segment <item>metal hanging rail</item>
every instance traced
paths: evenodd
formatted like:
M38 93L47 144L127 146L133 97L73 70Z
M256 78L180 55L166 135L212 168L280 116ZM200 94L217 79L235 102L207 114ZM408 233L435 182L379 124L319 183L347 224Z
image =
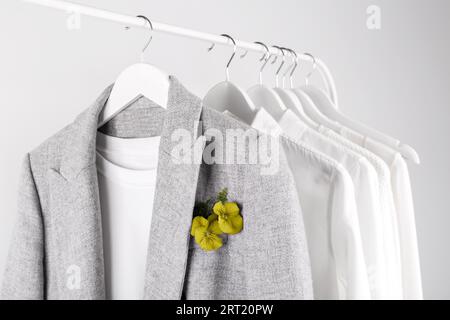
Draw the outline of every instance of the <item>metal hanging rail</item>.
M130 26L145 28L149 28L148 22L143 19L92 7L78 4L66 1L52 0L23 0L24 2L31 3L64 11L71 13L76 13L82 15L94 17ZM153 32L157 32L175 35L190 38L221 45L230 45L229 39L218 35L198 31L153 21L152 19ZM324 80L331 99L337 105L337 94L334 80L331 73L325 63L317 57L313 60L311 55L305 54L297 53L299 59L311 63L315 61L317 68ZM236 47L255 52L266 53L265 48L255 43L243 41L235 39ZM281 56L281 52L277 48L269 47L270 54L278 56Z

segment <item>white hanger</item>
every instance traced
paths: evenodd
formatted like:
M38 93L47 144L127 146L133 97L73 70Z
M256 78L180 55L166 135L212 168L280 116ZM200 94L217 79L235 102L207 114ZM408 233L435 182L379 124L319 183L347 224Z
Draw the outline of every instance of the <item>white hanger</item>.
M98 127L100 127L136 101L138 99L144 96L160 106L165 108L167 107L168 95L170 84L169 76L166 73L154 66L143 62L144 60L144 54L152 39L152 33L141 53L141 63L134 64L125 69L118 77L115 82L109 97L99 116ZM150 20L144 16L137 16L144 19L148 22L151 32L153 31L153 26Z
M204 105L222 112L227 111L247 124L251 124L256 113L256 107L246 92L241 89L236 85L229 81L229 67L236 53L237 48L235 40L230 36L226 34L220 35L226 37L233 43L233 52L226 66L226 80L217 84L208 91L203 100ZM214 48L214 44L207 50L210 51Z
M258 109L264 109L277 121L279 120L287 109L281 98L278 96L275 90L263 84L262 73L267 63L271 57L269 50L267 46L261 42L254 42L261 45L266 49L266 54L259 60L261 61L265 60L260 69L259 76L259 83L247 90L248 94ZM278 74L282 67L284 63L284 59L277 71L277 80L278 78ZM276 58L272 62L272 64L276 62Z
M350 118L339 111L325 92L318 88L308 85L309 78L316 67L316 63L315 59L312 55L308 54L313 59L313 68L306 78L306 85L301 88L311 99L317 107L325 116L332 120L337 121L342 125L347 127L363 135L371 138L385 144L386 145L401 153L404 158L412 161L417 164L421 163L418 153L410 146L402 143L398 140L378 131Z
M286 107L294 112L298 118L308 126L312 128L317 128L319 125L312 120L305 112L301 102L294 92L292 91L293 85L293 75L298 65L298 57L295 51L291 49L287 48L281 48L282 50L286 50L292 53L293 58L294 57L292 66L287 69L283 75L282 84L281 88L278 87L274 89L278 96L279 96L286 106ZM289 71L289 83L290 89L286 89L285 82L285 78Z
M325 117L317 108L309 96L305 93L299 88L294 89L293 80L293 74L298 64L298 58L296 53L292 50L284 48L287 50L291 51L295 57L295 61L296 63L290 74L290 89L284 91L289 92L289 96L286 95L286 98L289 98L293 103L284 102L288 107L293 110L298 117L313 128L318 129L322 125L331 129L338 131L342 128L339 124ZM294 96L298 99L292 99L292 95L296 95ZM285 76L287 74L287 70L284 75ZM284 85L284 78L283 79L283 87ZM299 103L295 103L298 100ZM280 97L282 94L280 92Z
M322 125L337 132L340 132L341 128L340 124L336 122L331 120L323 115L317 107L309 96L300 88L295 88L291 90L297 97L300 101L303 107L303 109L309 118L313 120L318 126Z

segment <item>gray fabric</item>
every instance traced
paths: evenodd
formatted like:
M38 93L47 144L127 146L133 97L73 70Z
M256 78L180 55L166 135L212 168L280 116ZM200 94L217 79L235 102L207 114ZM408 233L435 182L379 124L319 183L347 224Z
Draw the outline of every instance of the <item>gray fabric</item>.
M144 299L179 299L183 296L189 299L313 299L309 261L300 207L294 184L283 153L280 157L280 168L276 175L261 175L260 165L238 164L229 165L181 164L174 161L171 151L176 142L170 139L175 129L185 128L195 137L211 128L224 132L228 128L247 129L244 125L215 111L202 107L201 101L190 93L172 76L168 106L164 112L143 100L139 106L131 108L118 118L102 128L105 133L128 138L159 134L153 129L159 127L161 136L155 198L148 251ZM14 233L2 289L2 297L8 299L105 299L105 293L101 217L95 161L96 132L98 115L110 93L111 85L102 94L93 105L84 112L72 123L26 156L21 183L18 222ZM239 234L229 237L222 248L214 252L204 253L190 238L189 232L195 200L203 200L228 186L231 198L241 205L245 229ZM75 287L70 283L72 266L80 271L80 285ZM203 148L192 148L193 152L201 155ZM145 124L156 126L147 131ZM136 126L136 121L143 125Z
M166 110L145 97L140 97L130 106L118 114L112 119L102 126L99 131L105 134L121 138L137 138L157 136L161 134L165 116Z

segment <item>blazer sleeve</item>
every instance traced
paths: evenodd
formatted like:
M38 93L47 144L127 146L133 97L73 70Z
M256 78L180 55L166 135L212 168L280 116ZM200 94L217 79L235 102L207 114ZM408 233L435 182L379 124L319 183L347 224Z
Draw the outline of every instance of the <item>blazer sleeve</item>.
M35 300L44 299L44 239L43 222L40 202L31 167L30 156L28 153L23 164L21 179L19 184L18 211L18 215L11 243L5 271L1 293L1 298L6 299Z
M346 300L367 300L371 298L370 293L368 277L362 243L356 204L355 200L353 183L348 173L343 170L337 170L334 177L332 198L331 227L331 242L335 261L339 299Z

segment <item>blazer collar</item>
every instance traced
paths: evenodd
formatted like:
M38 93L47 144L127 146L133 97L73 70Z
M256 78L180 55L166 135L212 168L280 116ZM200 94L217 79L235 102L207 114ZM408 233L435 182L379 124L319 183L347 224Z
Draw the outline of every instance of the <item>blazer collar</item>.
M69 137L64 143L63 152L59 172L68 180L74 179L84 169L95 164L96 136L99 115L110 95L113 85L113 83L106 88L90 107L78 116L70 127ZM161 149L167 152L171 151L177 142L171 140L171 135L175 130L180 129L186 130L190 133L192 137L197 137L200 129L198 123L201 114L202 106L201 100L186 89L174 76L170 76L170 81L167 111L164 118L164 123L161 135Z

